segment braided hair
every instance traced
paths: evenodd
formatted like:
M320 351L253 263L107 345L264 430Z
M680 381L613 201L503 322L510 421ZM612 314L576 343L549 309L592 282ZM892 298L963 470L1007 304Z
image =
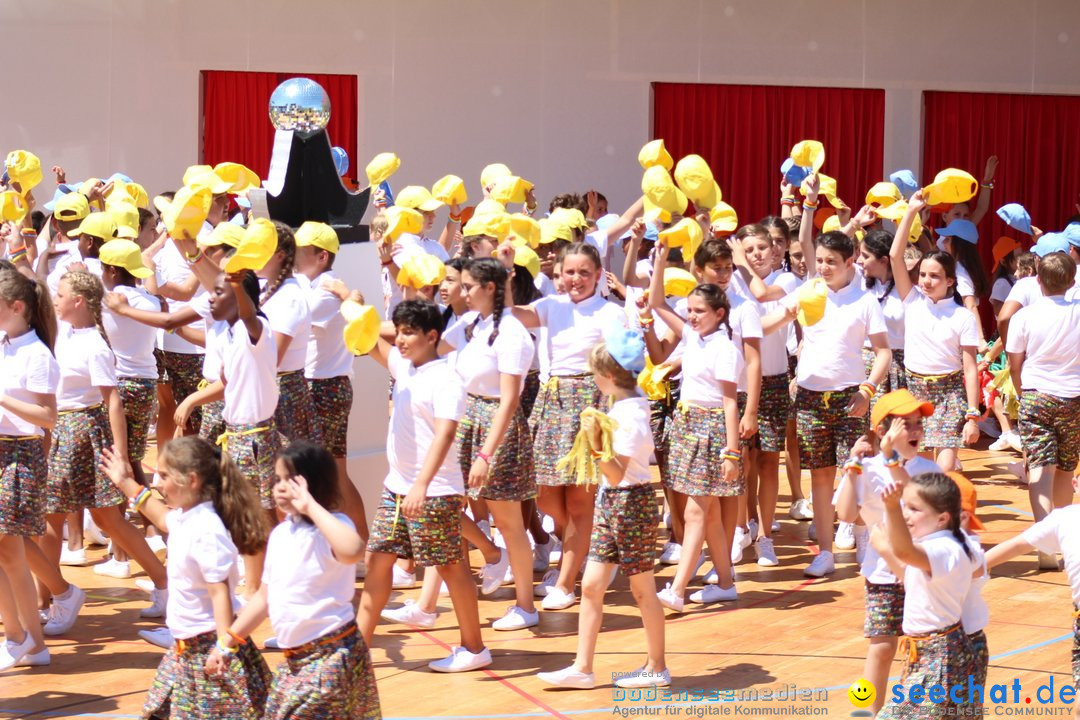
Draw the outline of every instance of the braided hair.
M479 284L494 283L494 290L492 312L493 329L488 341L488 345L492 346L498 336L500 320L505 308L505 294L508 277L508 272L502 264L493 258L477 258L469 261L463 269ZM466 329L466 340L471 340L475 329L481 319L479 315Z
M295 263L296 249L295 235L290 227L278 221L273 222L277 235L277 251L285 254L277 277L269 281L260 299L260 305L265 304L277 291L285 281L293 275Z
M726 329L729 339L733 339L733 331L729 321L731 312L730 303L725 292L719 285L709 283L705 284L700 284L691 291L690 296L700 297L714 311L722 309L725 311L724 317L719 323Z
M72 293L83 298L93 317L97 329L106 344L112 347L102 321L102 303L104 292L104 287L96 275L86 271L68 271L61 278L61 282L66 281Z

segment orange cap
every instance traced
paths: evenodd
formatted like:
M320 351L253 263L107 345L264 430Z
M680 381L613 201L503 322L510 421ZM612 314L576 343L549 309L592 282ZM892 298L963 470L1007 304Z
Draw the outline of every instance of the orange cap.
M984 530L985 526L979 521L975 513L977 506L977 493L973 484L965 476L958 472L953 471L945 474L954 481L960 490L962 510L966 511L969 515L968 528L973 531Z

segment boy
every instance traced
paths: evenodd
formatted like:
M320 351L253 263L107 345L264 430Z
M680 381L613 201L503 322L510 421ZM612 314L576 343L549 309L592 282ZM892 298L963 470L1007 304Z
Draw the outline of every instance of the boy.
M366 641L370 644L375 626L391 592L392 568L397 557L414 558L420 566L436 566L447 586L460 628L461 644L447 658L429 663L431 669L440 672L461 672L487 667L493 659L482 641L475 584L462 558L460 516L464 492L464 482L454 442L459 418L465 413L465 392L461 380L445 359L439 358L437 350L442 330L442 316L436 304L409 299L396 306L392 319L397 333L394 348L381 338L370 356L388 369L395 380L392 411L387 443L389 471L369 535L366 583L358 614L358 623Z

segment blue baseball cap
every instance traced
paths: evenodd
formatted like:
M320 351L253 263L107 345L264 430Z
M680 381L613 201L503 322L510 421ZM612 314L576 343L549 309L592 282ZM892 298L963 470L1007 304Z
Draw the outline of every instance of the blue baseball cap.
M51 200L43 205L43 209L47 212L53 212L57 201L64 196L72 192L77 192L79 188L79 184L58 184Z
M1000 207L997 211L997 215L1010 227L1026 234L1032 235L1031 219L1027 210L1021 205L1017 203L1010 203Z
M596 226L598 230L606 230L615 222L619 219L619 215L613 213L609 213L596 220Z
M645 233L643 239L650 242L658 242L658 231L656 227L653 223L645 222ZM620 242L629 240L632 234L632 230L628 230L624 234L620 236Z
M604 339L607 350L620 366L633 373L640 373L645 367L645 343L641 331L628 329L620 325L608 329L604 334Z
M1063 235L1070 245L1080 247L1080 222L1074 222L1069 224L1061 234Z
M945 227L937 231L938 236L950 236L957 237L971 244L976 244L978 240L978 232L976 226L971 221L962 219L956 219L951 222Z
M130 184L134 181L128 176L124 174L119 172L114 172L109 178L105 180L106 184L112 182L121 181L125 183Z
M1041 258L1053 252L1068 252L1070 244L1064 233L1045 233L1039 239L1033 247L1032 252Z
M793 159L789 157L782 164L780 170L785 179L791 184L797 187L801 186L802 182L814 171L809 167L798 166Z
M899 188L904 198L907 199L920 188L919 184L913 172L908 169L901 169L890 174L889 179L892 182Z

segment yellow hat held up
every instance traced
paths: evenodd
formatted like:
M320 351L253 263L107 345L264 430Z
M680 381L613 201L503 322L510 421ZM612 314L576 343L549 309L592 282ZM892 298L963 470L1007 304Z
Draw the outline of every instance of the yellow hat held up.
M721 232L732 233L736 231L738 227L738 219L737 214L733 207L723 201L719 201L710 211L709 216L711 226L714 232Z
M522 213L515 213L510 216L510 229L509 238L513 244L523 244L534 249L541 243L541 227L539 221L529 216Z
M646 353L646 368L638 375L637 383L649 400L657 401L666 399L671 391L667 378L673 367L666 365L653 365Z
M366 174L370 185L374 187L387 180L400 168L401 161L396 154L389 152L384 152L376 155L368 164L365 169Z
M25 150L13 150L6 156L5 164L10 180L19 185L19 192L24 195L40 183L43 178L40 160L35 154Z
M464 182L462 178L451 174L439 179L433 186L431 192L432 196L443 203L449 205L463 205L467 202L468 198Z
M657 225L670 223L672 219L671 213L663 208L659 207L646 196L643 200L644 209L643 214L643 218L646 223Z
M820 183L819 190L820 194L824 196L833 207L838 209L844 206L844 204L837 194L837 183L835 179L822 173L818 173Z
M18 223L24 219L28 211L28 207L25 200L21 194L13 190L0 192L0 220Z
M512 175L512 173L508 166L502 163L493 163L484 167L481 173L481 185L484 189L488 189L500 178Z
M217 247L224 245L230 248L237 248L243 239L245 232L244 227L232 222L221 222L208 234L202 234L197 239L198 246L202 248Z
M643 194L655 205L673 214L681 214L685 212L687 205L687 196L676 186L667 170L661 166L652 166L644 171L641 187Z
M573 236L573 231L568 225L555 219L549 218L543 218L538 221L540 226L541 233L540 244L548 244L560 240L568 242L572 242Z
M670 228L659 232L659 242L665 244L670 248L683 248L683 256L688 259L693 257L703 240L703 230L695 218L684 218Z
M425 252L412 254L404 263L399 271L396 280L399 285L406 286L419 289L440 284L446 275L446 268L442 261L434 255Z
M162 219L171 238L183 238L185 233L193 238L197 236L202 228L210 209L213 199L211 190L205 187L195 188L186 185L175 193L173 200L162 214Z
M823 278L817 277L803 284L798 293L799 310L797 316L798 322L805 327L814 325L824 317L827 299L828 288Z
M343 331L343 337L346 348L355 355L364 355L370 352L378 342L381 322L375 307L370 305L362 305L353 300L347 300L342 303L340 310L347 323Z
M99 259L103 264L122 268L135 277L140 279L150 277L153 273L143 262L141 249L134 241L127 239L113 239L104 243L99 250Z
M205 188L209 190L212 195L219 195L227 193L232 186L231 182L222 178L211 168L207 171L200 173L196 173L192 168L203 168L208 166L193 166L184 175L185 181L185 185L195 189Z
M340 243L336 231L329 225L321 222L311 221L305 221L297 230L295 234L296 247L315 247L336 254L340 251Z
M462 229L462 237L485 236L489 237L501 242L509 233L511 229L511 214L504 212L498 212L482 213L476 212Z
M423 216L418 210L394 205L386 210L385 215L388 224L383 236L385 242L394 242L403 234L419 234L423 227Z
M242 194L261 186L261 180L257 174L242 164L230 162L223 162L214 167L214 173L223 181L231 184L227 191L232 194Z
M443 206L444 202L435 198L432 194L426 187L413 185L401 189L395 201L396 206L414 209L423 212L434 212Z
M822 167L825 159L825 150L821 142L814 140L804 140L797 143L792 149L790 157L797 166L804 167L811 167L816 173Z
M524 203L526 200L526 194L533 188L533 184L520 177L511 175L505 176L496 180L490 192L490 197L495 200L503 204L514 203Z
M894 203L903 199L902 195L898 187L893 182L878 182L868 191L865 200L865 204L877 207L886 207Z
M514 249L515 253L514 260L514 265L524 268L534 279L539 275L541 262L539 257L531 248L526 245L516 245Z
M117 201L107 205L106 212L110 214L114 221L117 229L116 236L123 239L134 240L138 237L140 221L138 209L133 203Z
M550 213L549 217L565 224L572 229L576 229L584 231L588 231L588 222L582 212L576 208L556 208Z
M716 184L711 170L706 161L700 155L692 154L681 158L674 170L674 180L687 197L697 205L710 208L719 200L719 188Z
M946 203L951 204L966 202L976 195L979 185L975 178L965 171L954 168L947 168L936 174L934 182L924 188L924 197L927 203L932 206Z
M259 218L252 221L246 229L244 235L235 252L227 261L223 269L227 273L234 273L244 270L252 270L257 272L263 268L277 250L278 240L277 230L270 220L263 218Z
M638 160L644 170L654 166L658 166L662 167L666 170L670 171L674 164L673 158L665 148L663 139L655 139L645 144L639 152Z
M674 267L666 267L664 271L663 284L665 296L687 297L690 293L699 283L697 279L689 272L680 268Z

